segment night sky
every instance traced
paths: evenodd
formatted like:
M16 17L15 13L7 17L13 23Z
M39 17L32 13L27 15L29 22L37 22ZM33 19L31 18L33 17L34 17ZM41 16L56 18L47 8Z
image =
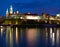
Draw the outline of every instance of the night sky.
M14 11L19 10L20 13L31 12L31 13L42 14L40 13L45 12L49 14L54 15L58 13L60 13L60 0L0 0L0 14L1 16L5 15L6 9L8 8L9 10L10 5L12 5L14 9Z

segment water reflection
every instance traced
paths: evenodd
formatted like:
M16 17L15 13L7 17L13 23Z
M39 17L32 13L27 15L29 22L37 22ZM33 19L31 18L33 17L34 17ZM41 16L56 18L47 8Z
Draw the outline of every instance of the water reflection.
M3 34L3 27L1 25L1 38Z
M13 32L12 28L8 27L6 29L6 47L13 47Z
M2 38L3 34L4 28L3 26L0 26L1 36ZM4 31L4 33L5 33L5 32Z
M18 44L18 28L16 26L16 44Z
M1 26L0 29L0 47L60 47L59 42L60 44L60 28L53 27L47 28L48 27L44 28L20 28L16 27L12 28L8 26L6 27Z
M14 31L10 30L10 47L13 47L13 32Z
M52 34L53 34L52 30L54 29L50 28L50 37L52 40Z
M59 47L59 38L60 40L59 36L60 32L60 28L58 28L56 34L56 41L57 47Z
M50 28L50 38L52 42L52 46L54 46L55 36L55 34L53 30L54 30L54 28Z
M52 38L52 45L54 45L55 37L55 33L53 31Z
M33 47L36 42L36 34L37 36L36 31L35 29L28 29L26 30L27 32L27 42L29 46L29 47Z

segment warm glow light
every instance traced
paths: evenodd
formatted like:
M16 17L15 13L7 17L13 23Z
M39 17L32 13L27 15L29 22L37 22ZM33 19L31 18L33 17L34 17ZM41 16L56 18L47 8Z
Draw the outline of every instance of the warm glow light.
M10 27L9 31L10 29L10 47L13 47L13 32Z
M13 31L11 27L7 26L6 31L6 46L9 47L7 46L13 47Z
M11 4L10 9L10 14L14 13L13 12L13 8Z
M0 26L1 28L1 37L3 33L4 28L3 30L3 26Z
M18 43L18 28L16 26L16 43Z
M22 17L20 17L20 19L25 19Z
M16 23L17 24L18 24L17 20Z
M40 19L40 17L38 16L26 16L26 19Z
M29 44L34 44L35 42L36 37L36 33L35 29L30 29L28 30L27 31L27 40Z
M51 17L50 20L54 20L55 19Z

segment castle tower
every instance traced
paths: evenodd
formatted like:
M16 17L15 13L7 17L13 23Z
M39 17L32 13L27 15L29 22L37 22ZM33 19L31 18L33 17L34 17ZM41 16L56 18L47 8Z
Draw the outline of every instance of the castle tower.
M10 9L10 14L13 14L13 8L11 4Z
M9 13L7 8L6 13L6 18L8 18Z

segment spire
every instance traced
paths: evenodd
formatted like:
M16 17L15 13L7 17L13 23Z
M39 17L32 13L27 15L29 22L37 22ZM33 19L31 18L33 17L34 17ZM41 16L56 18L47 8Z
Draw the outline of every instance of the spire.
M11 4L10 9L10 14L13 14L13 8Z
M7 7L6 14L10 13L8 11L8 9Z
M8 9L7 7L6 14L6 18L7 18L9 14Z

